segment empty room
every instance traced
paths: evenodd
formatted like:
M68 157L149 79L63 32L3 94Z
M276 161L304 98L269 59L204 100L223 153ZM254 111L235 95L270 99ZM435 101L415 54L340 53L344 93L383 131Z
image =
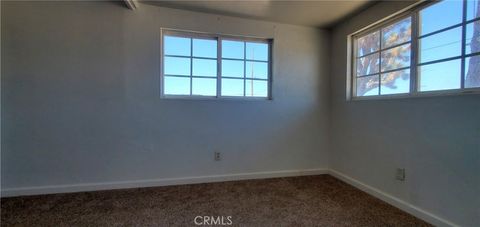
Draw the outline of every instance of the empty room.
M144 0L48 1L0 0L1 74L0 226L453 226L480 227L480 0L406 1L343 0L339 1L219 0L148 1Z

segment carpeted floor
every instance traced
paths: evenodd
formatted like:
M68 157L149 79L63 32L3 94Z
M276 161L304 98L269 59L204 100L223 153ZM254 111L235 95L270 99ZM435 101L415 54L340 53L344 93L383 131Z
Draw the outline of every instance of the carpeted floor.
M1 198L1 226L191 226L195 226L194 220L196 216L224 216L224 225L229 223L227 217L231 216L232 226L431 226L426 223L359 190L328 175L253 180L161 187L49 195L9 198Z

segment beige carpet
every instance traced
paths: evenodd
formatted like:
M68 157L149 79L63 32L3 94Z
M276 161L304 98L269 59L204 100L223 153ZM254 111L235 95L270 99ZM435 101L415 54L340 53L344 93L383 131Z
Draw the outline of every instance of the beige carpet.
M361 191L328 175L269 179L175 186L63 194L9 198L1 199L1 226L187 226L195 226L194 220L196 216L224 216L224 223L228 223L225 219L230 216L234 226L428 226L430 225Z

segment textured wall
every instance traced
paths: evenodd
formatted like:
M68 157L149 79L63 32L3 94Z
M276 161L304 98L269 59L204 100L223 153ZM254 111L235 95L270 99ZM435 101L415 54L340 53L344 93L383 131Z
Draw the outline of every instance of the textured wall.
M310 169L327 167L329 117L328 32L311 28L227 17L163 8L142 4L137 11L130 11L119 2L2 2L2 140L1 177L3 190L24 187L171 178L265 171ZM274 37L273 101L220 100L160 100L160 27L220 33L266 37ZM223 152L222 162L213 162L213 151Z
M480 226L480 108L480 95L432 97L405 99L354 101L348 102L345 95L346 87L347 35L352 33L407 6L409 2L385 2L376 5L334 28L332 36L332 73L331 77L332 111L332 151L330 155L330 167L349 176L453 222L465 226ZM406 167L406 182L399 182L394 179L395 167Z

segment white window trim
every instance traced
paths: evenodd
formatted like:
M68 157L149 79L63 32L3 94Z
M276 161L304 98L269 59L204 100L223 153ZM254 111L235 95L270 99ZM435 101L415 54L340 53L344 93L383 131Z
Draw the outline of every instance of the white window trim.
M368 100L373 100L411 98L415 98L458 95L480 94L480 88L464 88L465 72L465 59L471 56L480 56L480 53L470 54L465 54L465 47L466 25L475 21L480 21L480 18L470 20L466 21L466 1L462 0L463 4L463 18L462 22L422 36L424 37L436 34L458 27L462 27L462 44L461 55L455 57L442 59L425 63L419 64L417 57L420 50L418 48L418 42L420 38L418 35L419 21L418 19L419 11L437 2L422 0L411 5L397 12L357 31L352 33L347 36L347 58L346 93L347 101ZM410 69L410 93L367 96L356 96L356 46L355 44L356 38L370 33L397 22L409 16L412 18L411 54ZM461 89L454 89L430 91L418 91L417 68L421 65L425 65L443 62L457 59L461 60ZM379 52L381 52L381 46L380 48Z
M160 51L161 55L160 66L160 98L165 99L177 99L200 100L245 100L250 101L261 100L259 101L268 100L273 100L273 94L272 90L273 80L273 38L269 38L245 36L201 32L166 28L160 28ZM180 37L184 37L193 39L197 38L204 39L210 39L217 40L217 56L215 60L217 61L217 73L216 77L217 87L216 96L186 95L169 95L164 93L164 47L164 36L169 35ZM223 39L234 40L249 42L263 43L268 44L268 57L267 62L268 66L267 85L268 92L267 93L267 97L259 97L245 96L245 84L247 79L245 77L245 68L244 70L244 78L234 78L237 79L243 79L244 83L244 96L221 96L221 79L226 77L221 77L221 69L222 53L221 44ZM236 59L234 60L253 61L255 60L248 60L245 55L243 59ZM193 66L190 63L190 77L192 77L191 72ZM190 89L192 89L192 84L190 84ZM243 67L247 67L245 63ZM191 79L189 83L193 83ZM193 51L192 46L190 51ZM191 59L194 56L190 56Z

